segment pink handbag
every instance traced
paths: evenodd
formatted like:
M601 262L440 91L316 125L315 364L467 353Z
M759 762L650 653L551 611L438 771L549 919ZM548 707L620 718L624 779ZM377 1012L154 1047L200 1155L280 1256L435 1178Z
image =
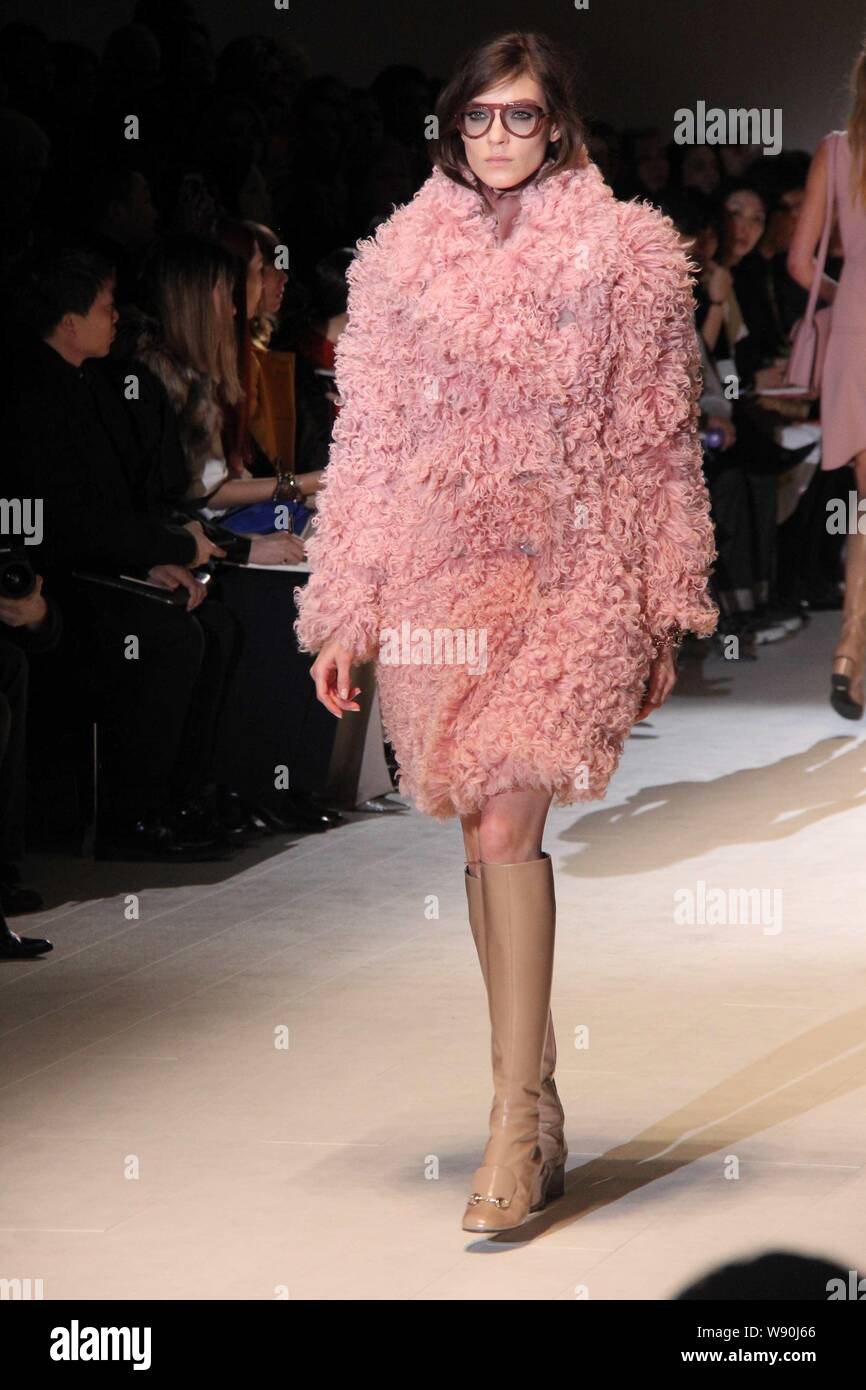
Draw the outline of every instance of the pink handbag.
M836 140L835 135L828 141L827 178L827 197L824 224L805 315L794 324L790 334L791 350L786 370L785 385L819 392L831 325L832 305L816 311L816 306L828 248L832 219L835 189L835 166Z

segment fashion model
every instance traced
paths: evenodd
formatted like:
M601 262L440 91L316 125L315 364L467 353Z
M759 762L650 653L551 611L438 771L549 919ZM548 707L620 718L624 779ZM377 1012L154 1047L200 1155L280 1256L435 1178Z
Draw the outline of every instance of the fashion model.
M689 265L671 222L650 206L617 201L586 153L565 65L544 36L517 33L496 38L468 54L439 98L435 168L414 197L360 244L351 267L348 323L337 347L336 372L342 402L310 547L311 578L297 593L299 644L318 655L312 669L319 699L338 717L356 708L351 664L376 659L383 722L400 766L399 787L438 820L461 818L469 917L489 1000L494 1088L489 1137L463 1215L463 1230L489 1233L516 1227L563 1189L567 1145L553 1074L556 1054L550 1003L555 924L554 870L541 841L549 807L602 798L631 726L666 699L676 679L674 647L682 630L711 634L719 616L705 589L715 550L697 432L698 356Z
M866 46L856 60L851 78L852 102L845 131L833 131L823 138L810 165L804 200L788 255L788 271L803 287L810 287L815 270L814 253L823 233L827 207L836 207L844 261L839 283L823 273L819 297L833 306L821 382L822 470L833 470L850 464L854 471L858 506L856 530L846 535L844 603L841 628L831 667L831 704L841 716L855 720L863 715L866 650L866 532L859 505L866 496L866 160Z

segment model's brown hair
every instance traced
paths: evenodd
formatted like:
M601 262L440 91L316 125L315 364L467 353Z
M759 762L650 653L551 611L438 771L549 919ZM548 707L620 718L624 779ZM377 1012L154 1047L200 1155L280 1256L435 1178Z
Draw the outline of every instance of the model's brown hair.
M548 143L546 157L555 161L538 181L564 169L585 167L588 161L585 142L586 132L577 107L573 68L565 54L545 35L532 32L513 31L495 37L463 53L450 80L441 90L434 108L440 137L433 142L432 161L452 180L467 187L473 187L466 175L467 166L462 136L455 126L456 114L482 92L515 78L526 76L536 81L544 93L545 107L551 114L551 123L560 126L560 139Z

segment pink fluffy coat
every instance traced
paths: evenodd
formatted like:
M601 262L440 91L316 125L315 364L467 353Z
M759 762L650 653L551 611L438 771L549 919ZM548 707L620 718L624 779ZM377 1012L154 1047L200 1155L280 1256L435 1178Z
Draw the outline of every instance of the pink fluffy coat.
M377 659L382 718L400 766L399 788L439 821L477 810L491 794L516 787L546 788L559 806L603 797L641 702L651 660L651 637L674 623L707 636L719 617L706 589L715 550L697 431L699 367L690 266L670 220L647 203L618 201L592 163L527 186L511 236L503 243L476 190L461 187L436 168L411 200L361 243L351 267L348 324L336 348L336 375L342 403L308 552L312 577L296 591L298 644L312 653L334 638L361 660ZM381 636L408 629L484 632L487 665L449 660L446 649L403 644L403 659L382 659Z

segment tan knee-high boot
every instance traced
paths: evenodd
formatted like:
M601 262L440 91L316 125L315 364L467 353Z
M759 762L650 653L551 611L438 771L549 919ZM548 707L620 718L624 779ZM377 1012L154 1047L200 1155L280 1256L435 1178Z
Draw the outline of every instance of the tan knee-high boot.
M490 1134L463 1218L463 1230L494 1233L519 1226L542 1205L544 1165L539 1142L539 1112L541 1068L549 1017L555 931L555 901L551 860L548 855L536 860L506 865L482 863L481 869L494 1078L494 1099L490 1120Z
M858 531L846 537L845 588L841 630L834 654L831 682L831 705L843 717L854 719L862 717L864 698L863 683L864 661L866 657L866 535Z
M563 1196L565 1166L568 1150L564 1132L565 1120L564 1112L554 1079L557 1054L552 1012L549 1012L541 1072L541 1091L539 1105L539 1144L544 1162L543 1202ZM470 927L478 956L486 990L488 986L487 954L482 890L480 876L472 876L467 868L464 873ZM497 1066L496 1057L491 1055L494 1074ZM472 861L480 866L481 861Z

